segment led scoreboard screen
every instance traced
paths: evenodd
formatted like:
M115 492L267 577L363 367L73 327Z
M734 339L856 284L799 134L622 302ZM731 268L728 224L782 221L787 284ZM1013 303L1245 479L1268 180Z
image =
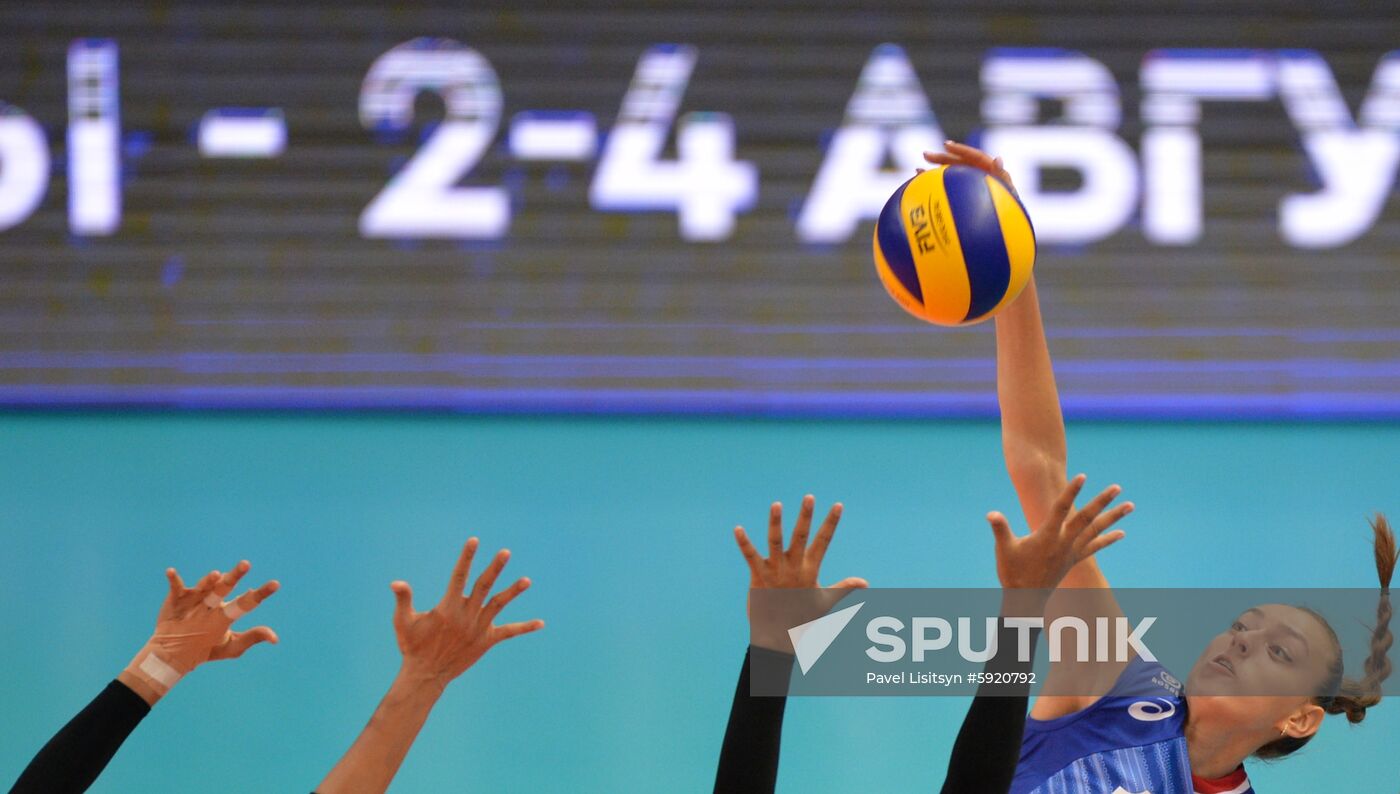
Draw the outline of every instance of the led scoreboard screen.
M1394 198L1400 141L1400 20L1385 4L1194 2L1172 5L1081 0L1030 3L790 2L228 3L48 2L0 8L0 406L36 405L981 415L995 409L992 325L942 330L907 317L883 292L870 258L873 221L888 196L945 138L964 139L1006 158L1041 242L1036 275L1067 410L1083 416L1400 416L1400 218Z

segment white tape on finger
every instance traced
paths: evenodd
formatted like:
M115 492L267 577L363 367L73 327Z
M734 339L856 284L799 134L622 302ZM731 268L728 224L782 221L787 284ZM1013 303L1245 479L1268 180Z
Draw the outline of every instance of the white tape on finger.
M239 606L237 602L233 601L223 605L223 613L231 620L236 620L246 613L246 610Z
M219 609L223 604L223 600L217 593L211 593L204 598L204 603L212 609Z

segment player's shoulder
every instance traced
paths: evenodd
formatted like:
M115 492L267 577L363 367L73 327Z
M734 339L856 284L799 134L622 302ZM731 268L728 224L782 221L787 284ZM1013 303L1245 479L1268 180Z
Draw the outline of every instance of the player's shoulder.
M1054 731L1086 721L1110 723L1127 720L1127 725L1162 722L1181 712L1179 719L1184 717L1182 701L1183 683L1158 663L1135 657L1121 672L1107 693L1101 697L1094 699L1083 708L1048 719L1034 718L1027 720L1027 731Z
M1027 719L1022 742L1021 768L1035 770L1042 775L1050 775L1080 759L1123 749L1156 745L1166 747L1184 735L1185 709L1180 682L1159 664L1136 659L1120 674L1111 691L1080 711L1050 719Z

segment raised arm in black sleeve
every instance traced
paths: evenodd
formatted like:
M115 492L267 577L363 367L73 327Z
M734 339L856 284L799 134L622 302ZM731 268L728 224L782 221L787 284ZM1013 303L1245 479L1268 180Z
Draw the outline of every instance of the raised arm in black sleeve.
M754 673L762 681L785 680L790 674L794 660L793 655L751 646L746 654L735 693L719 761L714 791L718 794L733 792L750 792L757 794L774 791L778 769L782 727L786 696L754 696L750 694Z
M1028 674L1032 671L1032 662L1021 663L1014 651L995 654L984 667L984 672L1010 674L1008 682L982 683L969 709L953 746L942 794L1006 794L1010 789L1019 760L1021 743L1028 707L1030 686ZM1017 630L1003 626L999 631L998 648L1010 651L1017 648ZM1029 658L1033 660L1039 629L1030 632Z
M10 794L62 794L85 791L98 777L123 742L150 711L150 706L129 688L118 681L112 681L102 692L60 730L39 752L26 768L12 789Z
M1004 794L1009 790L1019 758L1021 740L1028 708L1030 684L1013 676L1010 683L982 683L965 717L953 748L942 792L946 794ZM786 697L751 696L751 660L765 681L789 674L794 656L751 647L744 660L735 694L721 752L714 791L718 794L749 792L761 794L775 790L780 753L781 733ZM1032 664L1019 662L1015 653L1001 653L988 662L983 671L989 673L1030 673ZM1018 637L1015 629L1002 627L998 648L1016 649ZM1033 660L1039 630L1030 632L1030 656Z

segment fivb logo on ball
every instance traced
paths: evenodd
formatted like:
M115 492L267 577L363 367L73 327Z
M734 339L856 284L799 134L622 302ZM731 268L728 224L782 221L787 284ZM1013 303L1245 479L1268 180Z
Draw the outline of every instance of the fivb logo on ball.
M873 237L873 251L876 270L885 288L900 306L918 318L942 325L964 325L984 321L1015 299L1029 279L1036 255L1035 237L1029 216L1009 188L996 178L964 165L929 169L899 186L880 214Z
M1075 616L1060 616L1047 624L1043 617L985 617L976 619L983 627L981 648L974 648L974 618L966 616L950 619L938 616L913 616L908 623L894 616L884 615L870 618L865 625L865 636L870 643L864 654L876 663L889 664L901 662L908 657L917 663L925 662L930 655L954 647L964 661L983 664L997 655L999 628L1015 630L1017 662L1031 662L1031 631L1045 630L1049 637L1049 657L1051 662L1128 662L1135 655L1148 663L1158 661L1143 639L1157 618L1146 617L1134 624L1123 616L1094 618L1094 649L1090 648L1090 622ZM831 646L866 603L862 602L788 629L801 673L806 675ZM1072 644L1066 647L1065 634L1071 634ZM1115 638L1110 648L1110 633Z

